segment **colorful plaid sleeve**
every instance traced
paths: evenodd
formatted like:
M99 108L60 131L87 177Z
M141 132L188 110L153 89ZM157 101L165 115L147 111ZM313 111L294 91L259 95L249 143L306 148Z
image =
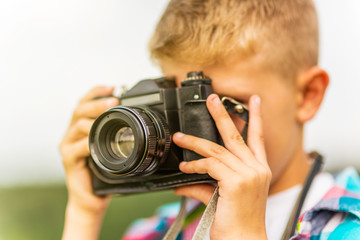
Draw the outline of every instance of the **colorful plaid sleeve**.
M175 219L180 209L180 202L177 202L164 205L157 209L155 216L148 218L144 219L140 219L132 223L132 224L125 235L121 240L161 240L164 236L171 225ZM187 204L187 209L188 215L186 219L185 218L184 228L188 228L192 227L193 223L200 217L205 207L199 201L192 199L188 199ZM177 238L177 240L187 239L187 231L182 231Z
M291 240L339 240L343 239L350 240L360 239L360 179L357 172L354 168L347 168L338 175L335 180L335 184L317 205L309 211L304 213L301 217L298 224L297 233Z

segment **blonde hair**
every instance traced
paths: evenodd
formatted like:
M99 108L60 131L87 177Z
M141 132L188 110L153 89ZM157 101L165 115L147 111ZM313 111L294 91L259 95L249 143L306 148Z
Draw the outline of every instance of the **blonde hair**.
M207 66L225 61L230 56L238 56L243 58L248 56L261 55L263 66L276 71L287 77L293 77L299 70L318 64L318 25L316 11L312 0L187 0L172 0L168 5L159 22L151 39L149 46L152 59L159 61L169 59L181 63Z

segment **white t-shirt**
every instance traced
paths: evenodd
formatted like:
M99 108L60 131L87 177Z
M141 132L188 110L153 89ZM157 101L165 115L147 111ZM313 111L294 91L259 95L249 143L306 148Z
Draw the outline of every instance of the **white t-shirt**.
M269 240L280 240L296 201L299 194L302 188L302 185L297 185L293 187L280 193L269 196L267 201L266 216L266 224L267 236ZM334 184L334 180L331 174L327 173L319 173L314 179L311 185L302 208L301 214L306 211L310 209L317 204L326 193Z

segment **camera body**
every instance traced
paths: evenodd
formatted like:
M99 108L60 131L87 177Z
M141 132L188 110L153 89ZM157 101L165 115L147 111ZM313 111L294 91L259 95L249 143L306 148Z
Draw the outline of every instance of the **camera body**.
M89 137L90 156L88 162L91 174L93 191L96 195L117 194L126 194L167 189L185 185L215 181L206 174L184 174L178 168L180 161L190 161L199 159L203 157L189 150L180 148L171 142L171 136L178 131L209 140L222 145L222 140L214 122L206 107L206 99L212 92L211 79L204 76L202 72L190 72L182 83L182 88L177 88L174 79L163 78L144 80L140 81L132 88L119 97L119 106L110 109L99 116L95 121L91 129Z

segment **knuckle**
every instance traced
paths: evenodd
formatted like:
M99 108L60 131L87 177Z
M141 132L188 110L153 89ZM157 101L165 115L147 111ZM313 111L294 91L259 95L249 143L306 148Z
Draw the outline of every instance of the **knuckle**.
M261 168L257 169L256 173L256 177L257 181L261 182L262 183L270 182L268 181L271 180L272 174L270 170L268 168L264 167L259 167Z
M260 170L258 168L256 169L252 168L248 168L246 172L246 179L250 182L260 182L262 177Z
M64 166L68 166L72 161L71 159L73 159L66 153L68 152L66 147L62 147L61 152L62 158L62 162Z
M216 146L212 146L210 149L211 152L217 155L220 154L224 153L226 150L225 148L219 145L214 145Z
M206 167L208 160L209 159L198 159L200 160L190 161L188 164L189 169L190 169L195 172L202 172L205 165Z
M86 119L82 118L78 120L77 125L78 127L82 127L86 125L87 122Z
M191 161L192 163L193 161L193 166L198 167L200 167L203 163L207 161L207 159L197 159L199 160Z
M221 120L225 119L230 118L229 114L225 111L220 111L222 112L219 112L217 117Z
M264 136L262 132L263 131L257 130L253 130L252 135L253 136L260 140L260 141L264 141Z
M99 115L103 112L109 109L111 106L108 105L107 100L108 99L101 99L97 101L94 101L92 109L95 111L93 112L97 114L95 115Z
M66 146L66 140L64 139L59 143L58 148L58 150L62 156L64 155L66 151L65 152Z
M83 120L81 118L77 120L72 127L74 129L78 130L80 127L81 129L82 123Z
M239 133L235 133L229 136L230 140L229 141L225 141L225 145L226 147L231 149L236 148L234 149L241 147L243 146L241 145L245 145L245 142L241 135Z
M88 155L90 151L89 150L89 146L88 141L89 143L89 137L87 136L83 138L77 143L77 145L79 150L78 151L77 156L79 157L83 156L87 156Z
M221 161L219 159L212 157L207 158L205 160L205 164L209 166L219 166L217 165L221 164Z
M240 142L244 142L243 139L239 133L234 133L236 134L232 134L230 137L231 140Z
M262 133L259 133L258 136L259 141L264 142L264 137Z
M71 165L71 161L72 162L69 158L63 157L62 160L63 165L65 168Z
M86 119L82 118L80 119L75 123L75 127L82 132L86 132L88 128L88 121Z
M73 117L76 118L77 118L81 117L82 113L82 109L80 103L75 109L73 113Z
M259 169L254 169L252 167L250 171L249 169L249 176L250 174L249 178L253 181L259 181L261 177L261 173L260 173Z
M266 182L268 178L268 175L266 170L262 169L258 171L257 172L257 179L261 182Z
M243 180L245 179L240 176L238 174L237 176L232 178L231 181L232 185L233 183L234 189L232 190L239 191L237 190L242 189L243 186L245 181Z
M204 163L205 168L207 169L207 173L211 175L211 176L215 176L216 175L219 168L221 164L224 164L219 159L212 157L209 158L208 157Z
M270 182L272 178L272 173L270 169L268 168L266 168L265 171L266 173L265 174L268 182L269 181Z

